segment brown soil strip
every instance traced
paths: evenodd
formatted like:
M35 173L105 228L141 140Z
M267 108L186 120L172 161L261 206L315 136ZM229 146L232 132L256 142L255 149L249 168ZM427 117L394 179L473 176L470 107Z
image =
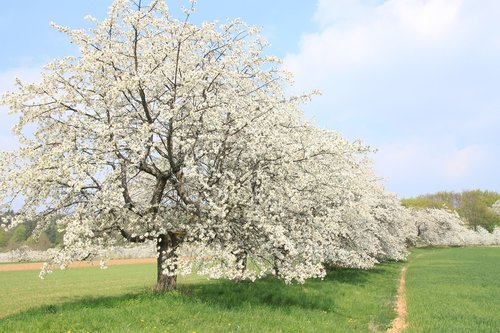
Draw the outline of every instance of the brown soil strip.
M385 332L387 333L400 333L404 331L408 325L406 318L407 314L406 293L405 284L406 286L406 273L408 266L408 264L401 269L400 278L398 292L397 296L396 309L398 315L392 322L392 327Z
M4 264L0 265L0 271L12 271L35 270L39 270L43 267L43 263L16 263L14 264ZM106 266L118 265L131 264L152 263L156 263L156 258L133 258L131 259L115 259L106 261ZM100 265L99 261L77 261L69 264L68 267L99 267Z

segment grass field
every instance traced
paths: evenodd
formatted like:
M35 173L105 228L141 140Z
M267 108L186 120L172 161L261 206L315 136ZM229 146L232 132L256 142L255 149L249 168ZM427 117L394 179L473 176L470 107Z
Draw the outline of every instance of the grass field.
M55 270L53 274L49 274L44 281L38 278L39 270L25 271L0 272L0 284L1 288L0 299L0 318L23 311L35 306L76 301L84 297L96 297L121 295L140 291L154 282L155 266L146 264L115 266L102 270L97 267L83 268L71 268L63 271Z
M287 285L273 279L266 279L253 283L234 283L227 281L208 281L197 277L181 278L179 291L171 294L160 295L152 293L147 287L153 285L154 265L137 265L113 266L104 271L94 268L74 268L48 276L46 280L39 280L35 271L13 272L0 272L0 283L2 290L0 301L0 332L7 332L182 332L384 332L395 315L393 306L401 263L382 264L372 271L363 271L343 269L330 272L324 281L309 281L304 285Z
M44 280L38 280L38 271L0 272L0 332L207 332L385 332L395 315L393 308L400 269L405 263L387 263L369 271L342 269L330 271L325 281L315 280L309 281L304 285L287 285L273 279L264 279L255 283L234 283L227 281L208 281L197 276L181 277L179 292L160 295L149 291L154 282L154 264L112 266L105 270L97 268L72 268L65 271L56 271ZM500 248L479 248L445 248L413 249L410 257L406 280L409 328L407 332L500 333Z
M428 332L449 333L500 333L500 248L489 248L473 247L471 248L444 248L416 249L412 251L406 281L409 326L406 333Z

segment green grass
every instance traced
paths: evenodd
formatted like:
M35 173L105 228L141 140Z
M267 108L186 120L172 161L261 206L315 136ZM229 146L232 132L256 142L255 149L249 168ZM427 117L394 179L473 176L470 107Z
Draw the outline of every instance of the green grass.
M0 299L0 317L20 312L34 306L74 301L84 297L95 297L117 295L125 293L136 292L153 283L154 275L154 265L139 264L141 265L128 265L111 267L106 270L102 270L97 267L83 268L71 268L63 271L55 270L43 280L38 278L39 271L22 271L0 272L0 284L1 288Z
M406 280L408 315L409 326L406 333L428 332L451 333L495 333L500 332L500 248L496 247L483 248L479 247L470 248L442 248L416 249L412 251Z
M236 284L228 281L209 281L198 276L180 277L179 291L168 294L156 294L151 291L155 275L155 264L113 266L104 271L97 268L71 268L65 271L56 271L44 280L38 279L38 271L0 272L0 332L256 332L384 332L395 315L393 307L399 271L403 263L387 263L369 271L344 269L332 270L324 281L312 280L303 285L287 285L270 278L251 283ZM500 332L500 248L476 248L432 248L412 250L406 282L409 326L406 333L426 332L453 333L468 332L483 333Z
M154 265L140 265L114 266L102 272L95 268L71 268L64 272L56 272L42 281L38 280L36 272L0 272L1 295L0 302L0 332L190 332L384 332L395 315L393 307L401 263L387 263L369 271L342 269L331 271L324 281L312 280L303 285L287 285L270 278L251 283L233 283L229 281L207 281L197 277L181 278L179 292L167 294L156 294L150 291L154 276Z

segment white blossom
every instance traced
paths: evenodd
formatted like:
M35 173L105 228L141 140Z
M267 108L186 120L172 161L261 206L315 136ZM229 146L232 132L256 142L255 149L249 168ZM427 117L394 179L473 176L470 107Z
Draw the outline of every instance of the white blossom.
M325 276L325 265L368 268L380 260L405 258L407 241L413 237L407 213L395 197L385 192L374 175L365 156L372 150L358 142L349 142L336 133L320 129L305 120L299 107L316 93L287 97L284 87L292 81L290 75L280 70L280 60L262 52L266 44L258 35L259 30L236 19L223 24L205 23L199 26L173 18L164 2L158 0L141 6L132 1L116 0L110 8L107 18L101 22L89 16L95 27L87 31L53 25L79 47L80 55L56 60L46 66L40 84L17 82L18 91L5 94L1 100L20 120L14 129L22 148L3 157L0 166L0 201L4 210L12 198L21 198L24 203L11 227L26 219L38 218L40 230L53 215L64 230L64 248L54 256L54 263L61 265L72 260L98 257L101 250L114 245L117 233L130 242L154 242L163 277L171 283L176 275L196 271L214 278L255 279L270 273L289 282ZM24 135L23 129L29 124L36 126L33 135ZM185 10L187 18L194 11L193 7Z

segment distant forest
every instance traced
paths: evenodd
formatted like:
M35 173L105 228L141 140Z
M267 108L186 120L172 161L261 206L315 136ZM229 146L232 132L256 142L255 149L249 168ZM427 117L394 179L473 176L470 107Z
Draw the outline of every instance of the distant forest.
M25 245L34 250L44 250L56 247L62 244L63 233L59 230L56 221L54 220L49 221L48 227L43 232L34 232L37 222L35 221L28 221L8 230L0 227L0 252L4 252L16 249ZM0 217L0 222L6 222L8 215L12 215L15 213L11 212L6 215Z
M480 226L491 232L495 226L500 226L500 215L492 208L494 204L500 200L500 193L491 191L471 190L458 193L454 192L440 192L433 194L422 195L412 198L402 199L401 202L404 207L430 208L445 208L456 211L463 220L472 228Z

